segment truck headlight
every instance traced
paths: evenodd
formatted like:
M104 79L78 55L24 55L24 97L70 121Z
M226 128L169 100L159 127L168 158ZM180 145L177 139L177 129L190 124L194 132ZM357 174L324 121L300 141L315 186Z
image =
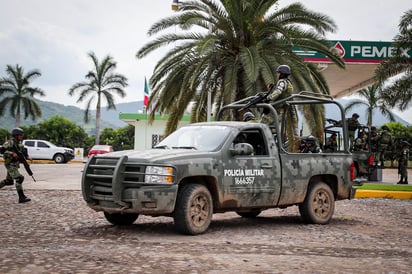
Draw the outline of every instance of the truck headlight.
M174 171L172 167L162 166L148 166L146 167L145 178L145 183L154 184L172 184L174 180Z

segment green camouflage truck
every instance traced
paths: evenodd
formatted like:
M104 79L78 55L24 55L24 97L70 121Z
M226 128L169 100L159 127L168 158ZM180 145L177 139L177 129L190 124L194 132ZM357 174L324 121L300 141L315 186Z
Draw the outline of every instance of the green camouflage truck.
M252 98L251 97L223 107L217 116L217 121L191 124L178 129L153 148L141 151L131 150L92 156L85 165L82 178L82 193L87 205L97 211L103 211L105 218L114 225L132 225L140 215L161 216L173 216L175 227L180 233L194 235L205 232L211 223L213 214L232 211L245 218L255 218L264 210L272 208L283 208L298 205L303 222L327 225L334 213L335 201L351 198L354 175L354 167L347 143L347 132L343 132L345 148L333 153L294 153L288 151L286 143L281 137L282 127L276 123L272 126L257 122L221 121L226 119L231 120L240 113ZM337 104L337 111L343 111L341 105L329 98L319 98L309 95L298 94L287 99L288 104L315 104L322 103ZM256 110L267 109L277 119L276 104L256 103L247 110Z

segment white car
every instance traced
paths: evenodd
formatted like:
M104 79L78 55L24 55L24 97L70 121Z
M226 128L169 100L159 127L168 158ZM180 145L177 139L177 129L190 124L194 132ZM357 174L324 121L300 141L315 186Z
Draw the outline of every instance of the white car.
M29 157L33 159L38 159L53 160L57 163L66 163L74 158L74 153L73 149L64 147L59 147L47 141L43 140L34 140L26 139L28 140L23 140L23 144L27 149Z

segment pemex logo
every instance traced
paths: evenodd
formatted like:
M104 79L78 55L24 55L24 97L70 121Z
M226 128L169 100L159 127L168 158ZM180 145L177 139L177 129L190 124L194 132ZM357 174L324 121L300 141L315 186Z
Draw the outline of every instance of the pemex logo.
M341 43L340 42L336 42L336 44L332 47L330 49L331 52L336 55L342 58L345 56L345 50Z

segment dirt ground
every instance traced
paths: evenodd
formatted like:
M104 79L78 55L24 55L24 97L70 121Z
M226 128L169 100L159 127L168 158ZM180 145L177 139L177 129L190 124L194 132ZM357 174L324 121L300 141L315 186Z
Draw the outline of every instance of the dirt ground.
M207 233L196 236L183 236L174 231L173 218L140 216L132 226L118 227L109 224L100 212L95 212L86 206L79 188L79 168L71 165L56 165L48 167L59 172L36 167L38 183L25 182L26 193L33 201L18 205L15 187L6 187L0 190L0 273L210 273L412 273L412 200L368 199L356 199L337 202L334 217L329 225L305 225L300 219L297 207L267 210L255 219L244 219L234 213L216 214ZM55 186L40 188L41 184Z

